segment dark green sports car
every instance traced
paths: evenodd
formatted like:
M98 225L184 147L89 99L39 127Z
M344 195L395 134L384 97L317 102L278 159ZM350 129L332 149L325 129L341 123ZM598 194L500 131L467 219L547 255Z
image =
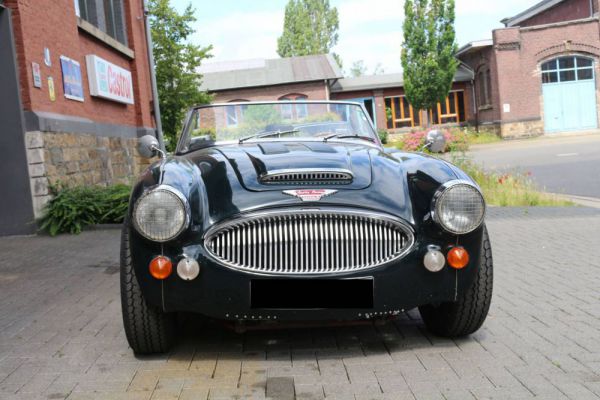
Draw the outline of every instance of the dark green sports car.
M489 310L492 292L492 254L484 222L486 206L479 188L468 175L450 163L422 153L406 153L384 148L364 108L353 102L307 102L233 103L196 107L189 112L175 154L167 156L159 150L155 138L142 137L139 150L147 156L163 155L143 173L133 190L122 237L121 260L121 290L124 325L128 341L136 354L168 351L176 335L176 313L198 313L211 318L234 321L323 321L388 319L418 306L426 326L435 334L451 337L470 334L480 328ZM444 137L432 131L427 144L431 151L444 148Z

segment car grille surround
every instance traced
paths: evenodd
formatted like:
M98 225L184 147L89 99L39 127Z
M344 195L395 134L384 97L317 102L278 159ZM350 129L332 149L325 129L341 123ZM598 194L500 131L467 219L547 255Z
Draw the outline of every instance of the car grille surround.
M205 246L209 253L220 263L235 269L257 273L291 275L340 273L367 270L400 259L410 251L414 244L414 236L412 228L402 220L387 215L367 211L341 210L302 210L273 211L246 215L241 217L215 226L209 230L205 236Z

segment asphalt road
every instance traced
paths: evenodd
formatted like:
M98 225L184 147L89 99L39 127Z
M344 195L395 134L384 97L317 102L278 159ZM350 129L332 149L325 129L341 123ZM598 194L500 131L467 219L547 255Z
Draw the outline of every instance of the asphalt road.
M596 198L600 199L600 134L582 136L565 136L503 142L498 144L477 146L469 154L473 160L483 165L485 169L504 172L517 171L531 174L532 179L543 189L548 192Z

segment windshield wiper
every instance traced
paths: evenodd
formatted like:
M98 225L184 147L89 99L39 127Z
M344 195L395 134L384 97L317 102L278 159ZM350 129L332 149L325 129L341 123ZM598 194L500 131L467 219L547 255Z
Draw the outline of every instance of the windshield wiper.
M373 143L375 143L375 139L369 136L360 135L356 134L333 134L324 138L323 141L326 142L330 139L336 138L340 139L349 138L356 138L369 141Z
M279 135L286 134L296 133L301 132L297 129L291 129L293 130L280 131L280 130L276 131L264 132L255 134L240 138L238 143L240 144L247 140L255 138L260 138Z

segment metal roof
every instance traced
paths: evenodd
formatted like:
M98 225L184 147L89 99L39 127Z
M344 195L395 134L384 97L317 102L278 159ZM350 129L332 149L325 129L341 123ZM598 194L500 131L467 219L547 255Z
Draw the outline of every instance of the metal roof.
M489 47L493 46L493 40L489 39L487 39L483 40L473 41L466 44L459 49L456 54L457 57L461 55L467 54L471 52L472 51L480 49L485 47Z
M331 55L313 55L307 56L262 60L251 60L206 64L197 71L203 75L201 89L212 92L244 88L268 86L293 83L316 81L341 78L343 75L337 63Z
M526 10L512 17L506 18L500 21L502 23L507 27L511 27L518 26L522 22L527 20L557 5L566 0L543 0Z
M331 87L331 92L335 93L365 90L372 90L389 88L402 87L403 85L403 73L396 73L394 74L388 74L364 76L353 78L346 78L340 79ZM467 82L473 80L473 72L462 64L460 64L455 75L454 82Z

